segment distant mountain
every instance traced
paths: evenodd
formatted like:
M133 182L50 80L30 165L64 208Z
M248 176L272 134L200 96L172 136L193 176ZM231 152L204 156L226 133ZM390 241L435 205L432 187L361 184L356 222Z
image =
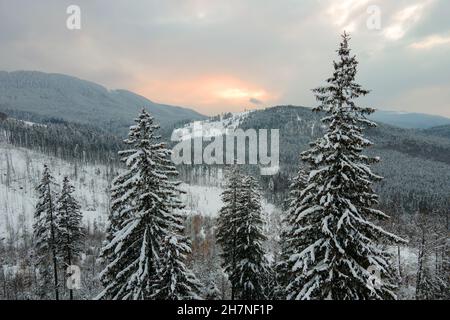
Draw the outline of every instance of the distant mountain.
M280 154L285 165L297 164L299 153L307 148L310 142L322 135L327 127L321 121L323 114L313 112L310 108L294 106L278 106L264 109L232 114L230 113L210 118L201 122L202 130L198 132L194 131L195 127L192 123L186 124L175 132L184 139L195 137L199 135L205 137L218 135L225 129L280 129L280 147L284 149ZM397 127L377 121L378 127L367 129L367 134L375 144L375 149L382 150L390 150L407 154L416 157L450 164L450 142L447 138L450 132L450 125L430 128L431 129L408 129ZM168 134L164 138L169 139Z
M382 161L374 167L374 171L387 178L377 185L378 191L385 202L391 201L396 194L401 194L406 204L411 203L411 195L424 195L430 193L435 195L441 199L446 199L450 191L450 141L444 137L428 135L420 129L404 129L380 123L377 128L368 129L366 134L374 143L373 147L367 149L365 153L374 156L380 156ZM298 169L300 153L308 149L309 143L323 135L326 127L320 120L324 115L312 112L310 108L291 106L280 106L237 114L227 114L207 120L202 123L202 134L208 136L215 136L222 129L279 129L280 143L280 175L293 177ZM199 133L194 131L195 127L191 124L186 124L176 132L182 138L196 137ZM288 188L287 179L275 179L273 189L282 194Z
M152 113L162 126L171 125L180 121L205 119L204 116L190 109L156 103L134 93L124 90L109 90L98 84L62 74L53 74L31 71L24 71L8 72L0 71L0 111L16 117L24 116L30 114L48 118L58 118L73 122L98 125L106 129L110 129L117 133L124 133L132 122L141 108L145 107Z
M445 125L450 125L450 118L440 116L418 113L412 113L391 111L377 110L370 118L376 121L395 126L402 128L413 129L425 129Z
M320 120L323 115L312 112L310 108L290 106L280 106L256 111L246 114L244 119L239 126L244 129L251 128L255 128L280 129L280 148L283 147L284 151L279 153L285 158L285 163L297 163L298 159L298 153L307 148L310 142L323 134L326 127ZM367 129L367 135L375 144L374 149L381 150L390 150L403 153L414 157L446 163L450 165L450 141L440 136L432 136L425 134L421 129L406 129L395 127L382 123L378 123L378 128Z
M428 135L445 138L450 139L450 125L443 125L445 126L440 126L427 129L423 130L423 133Z

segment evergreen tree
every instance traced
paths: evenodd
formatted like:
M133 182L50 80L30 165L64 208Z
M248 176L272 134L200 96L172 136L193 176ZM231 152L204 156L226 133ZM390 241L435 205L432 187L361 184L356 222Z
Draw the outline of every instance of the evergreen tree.
M59 254L63 262L65 267L71 266L74 261L78 258L82 250L84 237L85 237L82 225L82 214L80 211L80 206L73 195L75 189L70 183L69 178L64 176L62 190L57 203L57 213L58 237L57 242ZM70 300L73 300L73 290L69 289Z
M297 270L293 271L294 269L295 260L291 260L291 256L301 248L303 247L306 242L301 231L302 227L297 218L299 213L297 209L301 206L302 194L307 185L308 174L303 165L302 165L293 180L290 186L290 193L288 203L288 210L282 221L282 229L280 237L280 243L281 251L280 260L276 266L276 298L283 300L287 298L287 294L286 289L291 283L297 279L301 271ZM299 285L293 284L294 288Z
M236 270L230 275L230 279L236 291L236 295L239 299L248 300L262 300L268 298L269 289L267 286L271 276L271 272L267 261L264 254L263 243L266 239L262 229L264 223L261 216L262 215L261 198L256 180L253 177L245 176L242 181L242 190L239 198L240 204L238 213L236 217L236 239L235 243L236 247Z
M212 279L212 276L204 286L203 285L203 290L202 294L203 294L205 300L220 300L221 294L221 292L216 283L217 279Z
M151 299L154 295L154 289L160 278L157 272L161 266L162 250L166 237L171 236L182 228L174 211L182 207L179 197L178 182L171 180L178 174L170 159L170 152L163 143L158 142L160 137L154 133L159 127L148 112L143 109L134 126L130 128L129 136L125 143L130 146L129 150L118 152L128 169L115 179L112 186L110 222L107 233L107 242L102 251L102 255L108 264L100 275L105 288L98 297L104 299ZM184 253L184 248L179 250Z
M261 215L261 199L256 180L251 177L243 176L235 165L230 171L225 189L222 195L223 206L220 211L218 220L217 239L222 248L222 266L231 283L231 299L244 299L251 300L264 299L268 297L268 290L267 286L270 280L271 272L263 251L262 242L266 239L262 230L263 221Z
M426 202L419 203L419 212L416 221L418 236L418 255L416 279L416 293L415 291L416 300L445 300L449 298L448 283L448 272L445 271L444 265L439 265L437 256L432 260L433 252L436 256L438 249L444 249L448 240L447 231L446 229L444 237L440 238L433 225L438 222L437 218L433 213L431 208L429 208Z
M355 82L358 63L355 56L351 56L348 44L350 37L344 32L338 52L340 59L334 63L334 74L327 81L329 85L313 90L320 105L315 110L327 114L322 120L328 127L325 135L312 144L310 149L302 154L302 159L311 165L312 169L309 176L308 185L300 196L300 202L296 208L298 227L296 231L301 238L300 245L290 259L294 264L293 271L296 276L287 289L289 299L332 299L337 300L352 299L390 299L395 298L393 278L394 274L390 261L391 257L381 245L382 241L403 242L400 238L385 231L373 223L374 219L389 217L382 212L373 208L378 202L372 184L382 178L371 172L370 164L377 162L378 158L371 158L361 153L363 149L373 144L362 136L365 126L374 127L374 123L366 119L366 115L373 113L374 109L357 106L354 100L370 93ZM378 270L382 282L371 286L373 277L371 270Z
M222 198L223 205L219 213L217 231L217 241L222 249L221 255L224 272L231 278L233 274L237 274L237 254L236 250L237 242L237 220L241 207L240 196L242 192L242 176L238 170L237 166L233 166L229 172L224 190L221 196ZM232 281L231 292L231 299L234 300L236 293L236 283Z
M56 194L53 189L55 185L54 180L47 165L44 165L44 172L40 183L37 188L39 197L34 216L33 234L35 243L35 257L41 280L41 297L45 297L50 289L51 283L53 281L54 298L59 301L57 250L57 234L58 230L56 218L56 211L55 202Z
M154 293L153 298L161 300L182 300L199 299L199 294L201 287L201 285L192 272L185 266L186 257L191 251L187 238L183 236L177 236L173 235L166 238L166 240L163 248L164 254L159 272L160 278L158 282L154 287Z

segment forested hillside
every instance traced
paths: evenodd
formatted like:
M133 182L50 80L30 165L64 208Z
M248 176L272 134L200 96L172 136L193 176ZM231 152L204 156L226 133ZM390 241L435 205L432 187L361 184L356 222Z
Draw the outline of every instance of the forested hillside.
M8 72L0 71L0 112L5 112L11 116L39 123L42 119L57 118L72 122L93 125L122 135L126 134L130 119L134 117L139 109L145 106L158 120L162 125L169 125L185 119L194 120L205 118L195 111L185 108L155 103L141 96L125 90L109 90L102 86L91 82L60 74L51 74L40 72L26 71Z
M110 205L110 191L112 179L124 168L118 161L117 151L123 149L123 138L93 126L77 124L54 118L42 118L39 124L3 116L0 121L1 165L2 228L0 232L2 239L0 249L7 272L3 274L3 297L23 299L36 297L36 284L32 277L33 267L26 258L32 248L31 241L32 217L37 196L35 191L45 163L51 168L60 188L63 176L68 176L74 184L88 236L80 263L85 272L83 290L75 293L77 297L92 298L99 292L101 286L96 275L101 269L100 249ZM417 223L424 219L423 213L427 213L426 224L439 235L448 227L450 180L450 165L444 155L450 151L448 140L419 130L408 130L382 125L369 131L369 135L376 143L369 153L381 157L382 162L373 169L386 178L375 186L380 196L380 208L393 217L384 226L411 240L409 245L390 248L397 258L398 268L402 279L399 294L401 298L412 298L415 293L415 281L419 258L417 254L422 232ZM212 131L219 124L239 128L280 128L281 171L273 177L261 177L262 188L267 199L263 201L264 231L268 237L264 244L268 261L273 263L279 259L279 240L281 224L288 188L299 161L298 154L307 148L309 142L322 134L325 128L319 121L321 116L306 108L285 106L233 115L218 116L210 119L208 126ZM222 166L180 166L181 177L187 183L182 188L188 192L181 198L186 207L186 233L192 240L193 251L188 260L188 264L205 286L204 296L220 298L228 296L230 288L226 278L219 268L219 252L215 234L216 217L223 203L219 196L223 192L224 170ZM189 133L190 124L179 124L185 131ZM436 263L440 265L444 257L436 256ZM169 141L167 132L162 140ZM250 165L247 172L255 172ZM170 131L167 126L161 132ZM63 290L63 297L69 293Z
M445 138L450 139L450 125L446 125L444 126L439 126L423 130L424 133L428 135L436 136Z
M437 199L436 204L444 205L448 204L450 191L450 140L444 137L428 134L432 129L425 131L417 129L403 129L380 123L378 127L368 129L367 134L370 139L374 141L374 147L368 149L368 154L381 157L381 162L374 167L377 173L387 178L375 187L381 195L381 203L389 203L393 197L397 197L401 205L411 209L415 199L430 195ZM326 128L319 120L324 116L319 113L312 113L310 108L291 106L280 106L236 115L231 118L227 114L195 124L201 124L206 132L234 127L245 129L280 129L280 172L272 177L260 177L261 181L265 186L267 196L279 204L283 203L289 186L289 180L295 175L299 160L299 154L308 148L309 143L314 139L322 135ZM189 135L193 129L193 124L183 125L180 134ZM209 173L212 168L205 168ZM166 136L167 141L171 136Z

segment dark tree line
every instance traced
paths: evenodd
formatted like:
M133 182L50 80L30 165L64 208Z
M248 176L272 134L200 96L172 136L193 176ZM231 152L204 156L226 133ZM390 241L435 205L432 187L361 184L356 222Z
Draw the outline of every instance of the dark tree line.
M70 161L80 161L92 163L106 163L118 161L116 154L123 144L119 138L104 131L91 126L72 123L59 120L48 120L38 124L31 124L23 121L12 119L0 120L0 139L18 147L23 147L38 151L48 155L55 156Z

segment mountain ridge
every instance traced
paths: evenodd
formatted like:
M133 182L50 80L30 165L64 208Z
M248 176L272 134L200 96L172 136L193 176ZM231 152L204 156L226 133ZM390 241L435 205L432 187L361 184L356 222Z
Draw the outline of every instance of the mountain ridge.
M450 118L438 115L434 115L430 114L413 112L403 112L383 110L378 110L373 114L369 118L375 121L380 122L402 128L407 129L428 129L434 127L445 125L450 125Z
M49 118L60 118L68 121L81 123L96 124L106 128L113 128L118 133L124 133L140 109L145 107L152 113L161 125L168 125L185 120L199 120L207 117L191 109L164 104L156 103L144 97L127 90L121 89L110 90L99 84L67 75L56 73L46 73L38 71L16 71L10 72L0 71L0 111L12 116L20 112L26 112Z
M368 155L380 157L382 161L374 166L374 171L384 177L390 177L377 184L377 190L385 203L391 201L394 195L401 193L404 205L409 207L410 195L420 195L425 190L430 190L440 199L445 199L450 191L450 140L442 137L425 134L421 129L404 129L385 124L379 123L378 127L366 129L365 136L375 144L364 152ZM279 139L280 170L271 182L265 184L266 190L273 182L273 190L266 194L274 197L274 190L279 193L287 192L289 185L286 181L296 173L300 164L300 153L308 149L310 144L325 133L326 127L321 121L323 114L315 112L306 107L286 106L278 106L241 114L223 115L219 117L213 117L203 123L193 123L184 125L177 133L183 138L196 137L198 133L193 135L195 129L201 124L204 131L203 135L219 135L220 129L224 132L228 129L256 130L261 129L279 129Z

